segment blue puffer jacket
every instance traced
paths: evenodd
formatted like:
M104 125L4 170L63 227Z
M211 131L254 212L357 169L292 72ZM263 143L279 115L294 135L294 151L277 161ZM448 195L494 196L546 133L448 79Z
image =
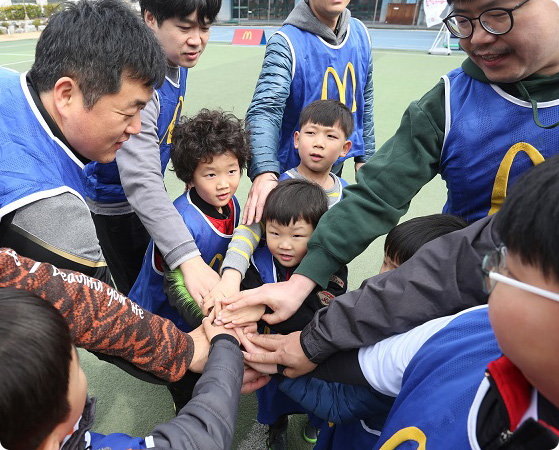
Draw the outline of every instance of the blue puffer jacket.
M347 424L363 420L369 428L376 430L382 430L387 417L395 398L380 393L369 386L353 385L329 382L309 377L300 377L294 379L284 378L279 384L279 389L306 409L320 418L336 424Z
M292 78L292 54L287 42L280 34L273 34L268 42L261 72L255 90L252 101L247 111L246 118L251 134L252 157L248 174L252 180L259 174L266 172L282 173L276 154L279 142L279 133L281 128L283 113L290 90ZM364 94L365 102L365 108L363 120L363 136L365 147L365 156L355 158L355 162L365 162L375 153L375 142L373 112L373 84L372 73L373 65L371 56Z

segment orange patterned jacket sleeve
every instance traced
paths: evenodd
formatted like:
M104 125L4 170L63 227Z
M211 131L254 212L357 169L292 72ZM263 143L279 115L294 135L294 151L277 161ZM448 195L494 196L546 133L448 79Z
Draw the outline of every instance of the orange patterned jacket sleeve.
M193 356L194 345L191 337L174 326L172 322L144 310L129 299L105 283L80 273L59 269L47 263L40 263L19 255L9 248L0 248L0 287L22 288L49 302L59 310L68 323L73 340L76 345L93 351L121 357L142 369L168 381L177 381L184 375L190 364Z

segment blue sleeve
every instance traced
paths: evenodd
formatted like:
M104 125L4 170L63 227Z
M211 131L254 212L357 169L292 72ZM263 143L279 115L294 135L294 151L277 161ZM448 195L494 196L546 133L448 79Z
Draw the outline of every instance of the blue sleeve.
M377 429L382 429L387 416L395 399L380 393L369 386L350 385L338 383L333 383L308 377L300 377L293 379L284 378L279 385L280 390L306 409L322 419L338 424L346 424L361 420L365 420Z
M281 181L292 178L286 173L288 172L285 172L283 173L279 176L278 181Z
M98 433L90 432L91 440L91 450L94 450L110 448L112 450L142 449L147 448L144 438L134 438L122 433L115 433L108 435L103 435Z
M279 34L275 34L270 37L267 45L262 68L251 103L247 111L246 119L251 136L251 151L252 155L248 175L253 181L256 176L266 172L280 173L280 165L277 159L277 151L279 143L279 137L286 101L289 96L292 79L292 57L289 45L285 39Z
M365 156L355 157L355 162L367 162L375 152L375 136L374 129L373 106L373 60L371 55L370 57L368 74L364 92L364 102L365 102L363 118L363 137L365 149Z

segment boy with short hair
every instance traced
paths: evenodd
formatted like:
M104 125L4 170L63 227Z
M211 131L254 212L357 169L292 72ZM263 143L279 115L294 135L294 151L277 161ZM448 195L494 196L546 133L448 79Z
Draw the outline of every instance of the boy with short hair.
M12 450L68 450L109 448L118 450L151 448L181 450L199 448L220 450L230 448L237 415L243 372L243 362L237 339L233 333L220 327L211 326L210 319L204 321L203 329L212 346L204 372L195 390L196 401L183 408L177 418L157 426L149 437L135 438L119 433L104 436L89 431L94 421L95 401L87 397L87 381L80 367L78 355L72 343L68 324L51 304L21 289L0 288L0 339L2 343L0 350L0 383L2 387L0 394L0 447Z
M140 0L142 19L151 30L159 42L167 60L166 75L163 85L157 86L152 97L141 114L141 133L123 145L116 160L109 164L90 163L86 167L88 204L95 222L98 237L112 275L119 290L127 296L138 275L151 236L160 250L164 259L172 269L180 267L185 276L186 283L196 297L198 290L205 293L218 281L218 277L203 261L192 236L173 206L165 189L163 178L169 159L172 132L183 113L188 70L196 65L209 39L211 26L220 11L221 0Z
M307 243L320 218L328 210L328 203L325 192L318 184L302 179L280 181L267 198L263 213L263 220L266 224L266 237L265 244L257 248L251 258L251 263L241 287L248 289L260 286L265 283L273 283L288 280L307 251ZM257 392L259 403L258 422L269 425L268 447L272 450L287 449L287 414L304 411L299 405L289 399L277 389L277 380L272 379L268 384ZM345 266L331 278L327 289L317 289L310 294L297 313L286 321L269 327L275 332L286 333L302 329L311 319L317 310L328 305L333 298L344 293L347 288L347 267ZM253 308L247 308L236 313L222 311L218 316L218 323L227 322L240 326L260 320L265 312L265 306L259 305ZM305 440L316 442L316 431L321 422L312 418L305 430Z
M354 119L350 111L343 103L333 100L317 100L303 109L299 118L299 125L300 131L294 131L294 146L297 150L301 161L298 166L290 169L280 175L279 181L290 178L303 178L319 184L325 191L328 197L330 208L342 200L342 190L348 183L332 172L332 167L339 158L345 156L351 148L352 143L349 139L354 130Z
M178 178L186 184L187 190L174 201L174 205L188 228L202 254L205 263L218 272L226 250L239 219L239 206L234 194L238 186L242 170L246 167L249 151L248 136L240 120L230 113L203 109L195 116L186 120L175 127L172 139L171 159ZM188 322L192 315L176 304L171 306L164 290L164 266L162 256L157 247L152 240L148 248L140 274L130 293L129 297L147 310L170 319L182 330L189 332L195 325Z

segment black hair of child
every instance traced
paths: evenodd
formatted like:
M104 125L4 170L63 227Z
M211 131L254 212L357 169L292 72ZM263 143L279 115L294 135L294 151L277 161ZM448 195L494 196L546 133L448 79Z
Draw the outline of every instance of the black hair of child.
M385 241L384 248L385 255L391 260L399 265L401 265L415 254L424 244L449 233L455 231L465 228L469 224L461 218L450 214L434 214L431 215L413 218L398 225L391 230L388 234Z
M542 163L532 168L521 176L510 190L502 207L495 217L495 227L502 241L509 251L520 257L523 263L537 268L541 271L546 279L554 281L559 280L559 204L557 197L559 190L559 156L553 156Z
M215 157L229 152L233 153L238 160L241 171L246 168L250 154L249 145L249 134L244 128L242 120L238 119L235 115L218 110L203 109L195 116L184 120L175 126L172 135L171 160L173 164L173 168L178 178L188 185L192 182L195 171L200 162L210 162Z
M36 46L35 59L29 74L38 93L51 91L59 79L65 76L71 77L77 82L83 96L85 108L91 109L103 95L119 93L123 76L143 81L146 86L161 85L165 79L166 58L154 34L137 15L121 0L104 0L90 1L82 0L77 3L68 2L63 4L62 9L51 17Z
M287 179L279 182L277 186L271 191L267 198L264 206L262 219L266 222L273 221L281 225L288 226L292 222L299 220L303 220L311 224L314 230L315 229L321 217L328 209L328 199L322 187L315 183L304 179Z
M0 374L0 441L3 447L12 450L36 450L46 438L58 425L66 420L70 412L68 397L69 376L72 357L72 342L69 328L61 315L50 303L23 290L10 288L0 288Z
M305 125L310 123L330 127L338 126L344 133L346 140L353 133L354 127L354 120L353 115L347 107L339 101L333 100L317 100L306 106L302 111L299 118L299 127L301 129Z
M143 18L146 10L152 13L160 27L165 20L172 18L177 18L184 21L192 12L197 12L197 18L200 26L208 26L214 22L221 8L222 0L140 0L140 9Z

